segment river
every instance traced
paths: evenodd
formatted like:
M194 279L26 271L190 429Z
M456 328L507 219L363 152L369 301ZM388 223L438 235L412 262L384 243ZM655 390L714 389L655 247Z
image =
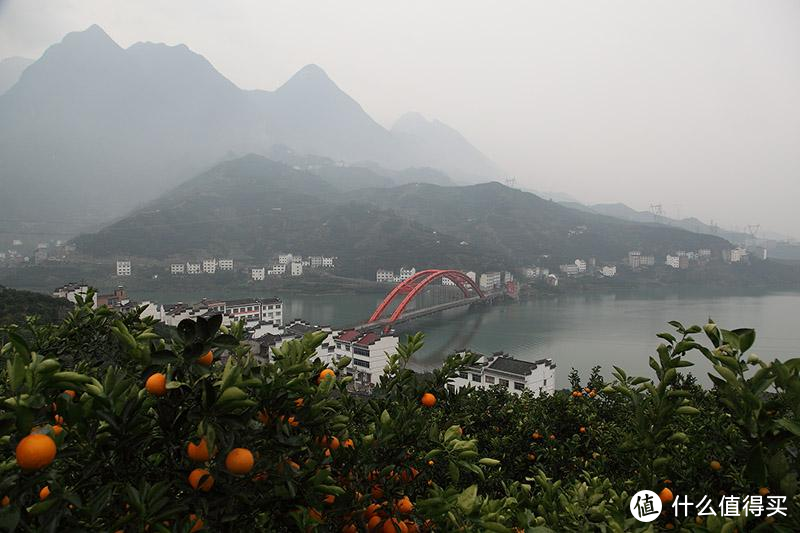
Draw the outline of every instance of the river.
M758 337L752 351L769 360L800 356L800 319L800 292L726 291L693 288L676 291L641 291L563 295L471 309L461 308L401 325L400 334L422 330L426 335L426 346L415 356L414 367L428 368L441 362L445 354L464 347L483 353L503 351L521 359L532 360L547 357L553 358L557 365L557 386L566 387L569 369L574 366L585 379L593 365L600 364L608 377L612 365L620 366L630 374L649 375L648 357L660 341L654 334L673 330L666 322L673 320L702 325L710 316L724 328L754 327ZM161 303L198 301L203 297L277 296L283 299L285 319L302 318L313 323L341 327L362 322L369 316L383 297L385 293L305 295L259 292L245 289L237 290L221 289L217 293L213 290L131 294L134 299L152 299ZM704 384L708 365L698 353L691 358L700 364L692 370Z

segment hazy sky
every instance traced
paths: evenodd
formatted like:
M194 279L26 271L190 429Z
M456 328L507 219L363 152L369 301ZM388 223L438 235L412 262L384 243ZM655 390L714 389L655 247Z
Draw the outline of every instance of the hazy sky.
M414 110L452 125L525 186L540 190L561 191L587 202L624 202L641 210L659 202L668 216L693 216L731 226L754 224L800 237L800 0L534 1L358 1L254 0L250 1L160 0L0 0L0 57L19 55L35 58L66 33L98 23L123 47L138 41L184 43L207 58L225 75L243 88L274 89L305 64L317 63L377 120L388 127L402 112Z

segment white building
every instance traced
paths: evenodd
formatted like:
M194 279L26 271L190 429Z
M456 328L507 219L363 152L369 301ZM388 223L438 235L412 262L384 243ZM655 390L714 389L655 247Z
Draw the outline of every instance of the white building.
M404 281L409 278L413 276L416 272L416 269L413 267L409 268L403 267L401 267L399 273L399 281Z
M282 265L285 265L292 262L293 260L293 255L290 253L281 253L279 254L278 255L278 263Z
M186 265L186 273L189 274L195 275L196 274L201 274L202 272L202 267L200 263L191 263L187 262Z
M545 276L545 282L550 286L554 287L558 286L559 282L559 281L558 277L554 274L553 275L552 273Z
M587 268L587 263L585 260L577 259L574 262L577 268L579 273L583 273L586 272Z
M628 251L628 262L629 266L633 269L637 269L640 267L641 253L640 251Z
M334 262L335 258L333 257L322 257L322 267L325 268L334 268Z
M651 255L646 255L648 256L640 256L640 266L654 266L655 264L655 256Z
M320 268L322 265L322 257L320 256L311 256L308 258L309 266L312 268Z
M667 254L666 257L665 264L675 269L681 268L680 267L680 256L678 255L672 256L674 255Z
M353 358L348 370L353 376L356 383L364 386L377 384L387 364L388 356L394 354L399 343L399 338L392 334L385 335L375 332L362 332L355 330L345 330L334 336L335 346L335 357L340 358L346 356Z
M131 266L131 261L116 261L116 276L130 276L132 271Z
M273 265L273 267L272 268L268 270L267 274L271 276L283 275L286 271L286 265L284 264L276 264L278 265Z
M606 277L613 277L615 276L617 271L617 267L614 265L605 265L601 267L600 271L601 275L605 276Z
M698 248L697 253L699 257L707 257L711 256L712 253L710 249L699 249Z
M376 283L392 283L395 279L394 272L392 271L381 269L376 270Z
M450 386L452 390L458 390L465 387L488 388L497 386L515 394L520 394L526 390L532 391L535 395L545 394L553 394L555 390L555 370L556 366L552 359L541 359L531 362L514 358L501 352L489 356L481 355L474 366L464 368L454 380Z
M170 265L170 273L174 275L183 274L185 273L185 265L182 263L174 263Z
M303 273L303 265L301 261L293 261L291 264L291 276L301 276Z
M209 274L213 274L216 272L217 264L217 259L203 259L202 262L202 268L203 272Z
M52 296L56 298L63 298L72 303L76 302L75 296L78 295L84 298L87 294L89 289L88 285L84 283L69 283L54 290Z
M468 271L467 273L466 271L466 276L474 282L478 281L477 280L476 273L473 271Z
M232 271L234 267L234 264L233 259L219 259L218 262L218 266L219 270L224 271Z
M579 272L579 267L575 264L564 264L559 266L560 271L569 277L577 276Z
M265 270L264 266L259 268L251 268L251 279L254 281L263 281L265 278Z
M479 287L483 290L488 290L500 287L502 283L502 276L501 272L486 272L482 273L479 279Z
M730 250L730 262L734 263L742 261L747 255L747 250L742 247L738 247Z

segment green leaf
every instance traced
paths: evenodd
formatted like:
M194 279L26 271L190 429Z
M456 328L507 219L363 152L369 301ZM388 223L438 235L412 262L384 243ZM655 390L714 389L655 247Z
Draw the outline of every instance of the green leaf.
M477 497L477 484L473 484L463 491L459 495L457 499L457 505L463 510L465 514L470 514L475 506L475 502Z
M800 425L795 421L785 418L781 418L774 421L776 424L782 427L796 436L800 436Z

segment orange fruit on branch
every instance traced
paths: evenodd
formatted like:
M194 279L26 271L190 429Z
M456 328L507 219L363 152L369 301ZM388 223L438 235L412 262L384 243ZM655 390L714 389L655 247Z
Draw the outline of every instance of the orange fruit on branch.
M16 448L16 456L17 464L24 470L30 471L40 469L50 465L53 461L57 452L55 443L51 437L45 434L32 434L23 438L18 444Z
M188 480L191 487L196 490L201 490L205 492L210 491L214 484L214 478L210 474L208 470L198 468L193 470L189 475Z
M200 357L195 361L202 366L206 366L206 367L210 366L213 362L213 354L211 350L209 350L206 354Z
M321 371L319 375L318 374L317 383L319 384L325 379L330 377L331 378L335 378L335 373L332 369L326 368Z
M421 400L421 404L426 407L432 407L436 404L437 400L435 396L431 393L427 392L422 395Z
M39 494L39 498L42 502L43 501L50 495L50 490L48 486L44 486L40 491Z
M199 462L205 462L210 459L210 455L205 437L203 437L198 444L196 444L189 442L187 446L187 454L192 461Z
M228 453L225 462L226 469L233 474L245 474L251 471L254 465L254 457L250 450L243 448L235 448Z
M151 394L155 396L162 396L166 394L166 375L162 373L153 373L146 381L145 387L147 391Z
M669 488L665 487L666 488L663 488L659 494L659 498L662 502L663 503L669 503L673 501L673 494L671 490Z
M719 461L716 460L712 460L709 464L710 468L714 471L719 471L722 467Z

